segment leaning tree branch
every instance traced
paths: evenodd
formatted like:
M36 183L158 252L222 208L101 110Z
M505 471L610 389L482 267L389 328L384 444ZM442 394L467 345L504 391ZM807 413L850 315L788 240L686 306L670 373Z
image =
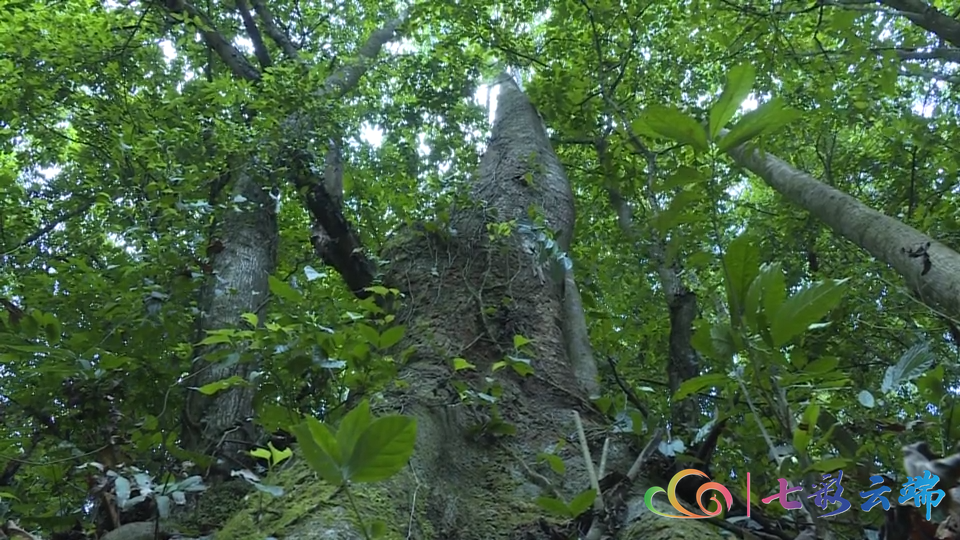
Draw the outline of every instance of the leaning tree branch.
M92 199L81 203L78 207L59 216L23 239L14 247L0 255L8 255L32 243L48 233L62 223L86 213L92 206L94 202Z
M878 0L878 2L895 10L918 26L934 34L955 46L960 47L960 21L953 18L923 0Z
M253 8L262 23L266 33L281 49L286 57L292 60L298 59L298 50L284 32L280 28L277 24L272 14L262 0L251 0Z
M288 117L284 123L284 132L289 135L288 144L284 145L278 158L291 172L291 178L299 193L303 194L306 207L316 221L324 230L331 240L324 251L325 263L333 267L339 272L355 295L362 298L369 294L365 289L374 282L375 265L365 254L359 238L346 219L335 197L325 187L324 177L315 163L315 156L298 142L307 140L316 127L315 116L297 112ZM347 63L327 78L323 86L315 92L315 99L338 99L357 86L361 77L367 71L386 43L393 39L406 15L401 15L373 33L359 51L358 57L353 61Z
M255 55L262 69L266 69L270 67L272 63L268 50L263 40L262 36L250 10L250 6L246 0L237 0L236 4L247 32L253 44Z
M228 67L235 76L248 81L255 82L260 80L261 74L247 59L244 55L216 30L211 19L204 13L191 4L183 0L168 0L165 7L172 13L186 15L198 19L203 24L195 25L208 47L214 51Z
M898 57L904 60L937 60L955 63L960 63L960 49L944 47L935 49L928 51L902 50L897 50L896 53Z

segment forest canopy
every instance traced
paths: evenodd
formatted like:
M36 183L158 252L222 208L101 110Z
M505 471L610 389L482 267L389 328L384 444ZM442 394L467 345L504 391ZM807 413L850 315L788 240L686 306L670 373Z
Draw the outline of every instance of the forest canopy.
M491 2L430 0L392 5L364 0L130 0L0 0L0 517L40 536L99 534L200 503L212 486L233 480L270 501L299 496L270 475L297 441L339 424L343 433L372 421L412 445L414 416L418 437L412 460L436 450L424 442L432 433L423 398L428 378L471 414L470 452L486 452L484 437L532 476L549 477L579 459L579 488L554 481L563 496L522 496L569 538L600 521L589 483L580 446L597 461L617 437L635 458L650 440L673 471L694 467L758 506L783 477L794 483L840 470L854 510L838 518L812 518L820 538L871 538L902 539L883 512L858 510L873 475L883 475L894 500L911 470L904 470L905 445L925 441L924 467L954 452L960 433L960 2L918 0L695 0L684 2L585 0ZM788 539L807 527L801 516L775 505L761 505L770 521L727 518L724 532ZM583 438L547 431L571 419L556 405L580 411ZM231 517L187 526L194 537L220 530ZM412 538L406 524L387 520L387 533ZM533 406L544 387L555 393L548 407ZM397 472L411 454L397 441ZM521 496L489 488L491 501ZM525 413L509 396L527 396Z

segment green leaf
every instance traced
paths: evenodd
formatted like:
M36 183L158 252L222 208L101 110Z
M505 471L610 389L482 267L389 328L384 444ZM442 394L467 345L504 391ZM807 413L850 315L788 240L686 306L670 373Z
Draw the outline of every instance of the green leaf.
M369 536L371 540L384 537L387 532L387 524L382 520L374 520L369 523L367 530Z
M336 441L326 426L314 418L308 417L305 421L290 428L297 440L300 450L310 467L329 483L340 486L344 480L340 467L339 451ZM337 455L331 455L330 450L335 450Z
M835 357L821 357L803 367L803 372L809 375L818 375L826 373L833 373L839 364L839 359Z
M725 273L726 290L732 321L734 328L738 327L749 287L759 273L760 261L760 254L758 245L752 235L744 232L730 243L723 257Z
M288 448L281 450L278 449L270 442L267 444L271 454L271 463L275 465L291 457L292 457L292 449Z
M344 416L338 428L336 436L338 446L345 457L351 455L356 443L372 421L369 404L368 400L363 400L352 410Z
M194 389L205 395L212 395L226 389L234 386L246 384L246 381L242 378L238 376L233 376L223 379L207 384Z
M389 289L383 286L379 285L374 286L366 287L365 290L374 294L381 297L385 297L389 293Z
M60 343L62 333L61 324L57 318L52 314L46 313L43 327L47 341L51 345L56 345Z
M748 113L728 132L722 138L718 144L718 148L722 151L726 151L759 136L773 133L796 119L800 116L799 110L787 109L781 98L775 98Z
M258 324L259 320L256 314L252 313L244 313L241 315L241 319L248 323L252 327L256 328Z
M666 192L670 190L690 184L694 184L702 182L708 179L709 177L697 169L684 165L681 166L663 182L658 191L662 192Z
M809 432L798 428L794 430L792 443L795 450L801 454L805 454L811 438Z
M672 398L675 402L681 400L693 394L698 393L708 388L724 386L731 380L726 374L716 373L712 373L688 379L682 383Z
M546 462L553 472L559 475L563 475L565 472L565 464L561 458L555 454L543 453L538 454L539 459Z
M199 346L207 346L227 343L231 343L231 335L226 333L212 333L206 337L197 344Z
M394 326L384 331L379 338L379 349L387 349L397 344L404 336L406 327L402 325Z
M357 323L356 328L360 335L365 342L374 347L378 347L380 342L380 335L378 331L372 327L364 323Z
M754 84L756 73L755 68L750 64L745 63L736 66L728 72L726 84L720 97L710 110L709 127L710 138L715 139L720 131L734 115L740 107L743 101L749 94Z
M786 289L785 280L780 263L762 264L759 275L752 282L745 298L744 316L749 327L757 332L763 333L767 331L771 314L775 314L777 310L782 303L786 295Z
M887 393L898 388L902 385L919 377L931 367L935 359L931 353L927 341L916 344L904 352L896 364L887 368L881 386L881 393Z
M527 344L531 343L531 341L525 337L521 335L514 335L513 340L514 348L518 349Z
M302 295L287 283L273 276L268 276L269 289L271 293L287 301L298 303L302 300Z
M541 497L536 498L535 502L539 506L550 513L560 517L570 518L575 517L568 506L561 500L550 497L541 496Z
M706 133L704 129L697 120L676 108L657 105L647 107L642 116L643 121L653 131L662 137L693 146L698 151L706 151L708 147Z
M596 491L592 489L589 489L579 494L567 505L573 517L578 516L588 510L593 504L597 495Z
M453 363L454 371L458 371L466 369L475 369L476 366L463 358L458 357L453 359Z
M413 453L416 440L416 421L410 417L394 415L380 418L369 425L355 445L354 450L347 460L345 478L357 482L376 482L390 477L398 472L406 465Z
M271 460L272 455L269 449L263 448L256 448L247 452L253 457L258 458L266 460Z
M794 337L802 333L812 324L816 322L838 305L845 291L846 278L842 280L829 280L817 283L792 296L783 303L772 320L771 333L775 347L779 347L785 344Z

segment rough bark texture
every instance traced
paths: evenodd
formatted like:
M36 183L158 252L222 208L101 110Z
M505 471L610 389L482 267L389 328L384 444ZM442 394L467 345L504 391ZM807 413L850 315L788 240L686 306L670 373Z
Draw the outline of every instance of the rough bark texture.
M213 275L206 287L201 326L204 331L225 328L235 328L242 324L241 314L254 312L261 319L269 294L268 277L275 271L277 252L278 227L274 203L266 186L245 169L237 175L220 227L222 250L212 256ZM245 420L252 417L252 387L235 386L211 396L191 391L184 409L184 444L186 448L227 458L227 466L236 465L240 452L249 449L244 443L254 440L254 433ZM251 369L250 360L231 355L208 362L209 355L216 351L216 347L203 351L198 357L188 385L198 387L235 375L246 378ZM223 435L235 427L242 427L227 439Z
M491 239L486 225L513 218L525 220L528 206L538 207L567 240L573 225L573 199L568 183L548 143L539 116L513 81L503 78L493 135L473 188L476 205L455 211L448 234L412 228L386 249L385 258L393 261L386 271L388 283L404 290L406 302L399 317L409 328L401 349L413 345L415 352L399 374L402 383L372 402L376 413L399 412L417 418L417 446L409 467L386 483L352 486L353 499L366 520L384 520L390 539L546 539L573 536L589 524L544 519L545 512L534 503L535 497L557 493L567 501L590 486L575 436L571 411L581 412L595 461L605 436L595 428L597 419L584 399L567 353L560 319L563 313L563 281L552 279L547 265L537 257L535 239L519 231L508 237ZM343 493L331 499L334 488L321 482L303 463L296 462L270 480L287 488L285 497L254 499L228 522L218 538L262 540L266 535L292 539L362 539ZM705 525L658 517L643 508L643 491L639 484L607 502L624 539L717 538ZM489 376L503 388L497 406L500 416L517 427L515 435L499 436L476 429L491 418L490 406L463 402L450 383L460 379L482 392ZM517 333L533 340L528 355L537 373L523 378L507 368L491 374L490 366L511 352ZM626 440L613 439L606 470L625 472L640 451ZM560 439L571 441L558 453L566 464L566 474L560 477L536 462L536 455ZM461 356L477 366L476 373L453 372L450 359ZM667 498L658 497L656 505L663 507Z
M870 208L853 197L820 182L811 176L798 170L776 157L745 144L729 150L730 154L738 164L754 172L789 201L802 207L829 226L833 231L864 249L878 259L890 265L903 276L908 286L923 302L955 319L960 318L960 254L910 226Z
M227 210L220 225L220 241L224 250L212 255L213 274L203 301L201 328L207 330L238 327L243 313L256 313L260 320L269 295L268 278L276 268L278 229L275 203L268 190L277 186L260 177L266 168L256 155L234 167L236 178L228 203L236 206ZM286 174L290 182L305 192L305 203L315 219L315 232L322 233L313 240L323 260L337 268L354 291L361 292L372 279L372 265L359 248L360 241L342 214L342 164L340 160L340 133L332 134L322 176L313 172L314 155L305 151L317 125L315 117L298 110L284 121L284 139L275 144L280 150L271 169L272 174ZM183 443L186 448L227 458L226 466L237 465L239 453L249 449L248 443L256 439L256 433L251 424L253 388L235 386L209 397L196 392L189 394L183 412ZM390 21L372 34L355 59L330 76L314 97L336 99L356 85L384 44L394 37L403 17ZM233 376L247 377L254 364L229 357L208 363L203 358L215 350L206 350L199 357L188 384L197 387ZM206 31L207 42L229 66L239 62L232 47L222 50L209 43L219 37L215 31ZM245 71L234 71L240 79Z

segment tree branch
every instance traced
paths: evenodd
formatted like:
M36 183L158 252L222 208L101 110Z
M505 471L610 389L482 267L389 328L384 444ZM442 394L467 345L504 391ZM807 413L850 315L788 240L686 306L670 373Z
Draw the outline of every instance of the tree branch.
M268 50L263 40L262 36L250 11L250 7L246 0L237 0L237 7L242 19L247 32L253 44L255 55L262 69L266 69L270 67L272 63Z
M261 73L248 61L244 55L224 38L215 28L209 17L191 4L183 0L170 0L165 3L165 8L172 13L185 14L200 20L201 25L195 25L205 42L221 59L228 67L234 75L242 79L253 82L260 81Z
M253 8L263 25L266 33L281 49L286 57L292 60L298 60L298 50L289 39L281 30L277 24L272 14L262 0L251 0Z
M87 212L92 206L94 202L92 199L81 203L78 207L65 213L51 221L36 231L27 236L11 249L1 254L8 255L32 243L48 233L62 223Z
M945 41L960 48L960 22L937 9L923 0L877 0L882 4L894 9L920 27L933 33Z

